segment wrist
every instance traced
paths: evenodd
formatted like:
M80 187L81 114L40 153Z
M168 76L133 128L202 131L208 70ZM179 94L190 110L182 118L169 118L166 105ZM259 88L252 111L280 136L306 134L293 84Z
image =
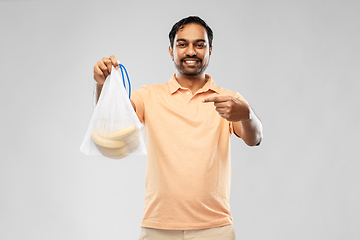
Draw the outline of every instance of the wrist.
M103 84L101 84L95 80L96 86L98 88L102 88L103 86Z
M250 106L248 104L248 111L249 109L248 117L245 119L240 121L243 122L247 122L251 121L254 117L254 113Z

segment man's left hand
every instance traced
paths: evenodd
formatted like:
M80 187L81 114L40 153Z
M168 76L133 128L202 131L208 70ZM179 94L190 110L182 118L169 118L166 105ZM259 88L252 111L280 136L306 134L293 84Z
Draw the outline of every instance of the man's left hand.
M242 121L246 121L250 119L250 109L249 105L245 102L238 99L234 97L228 96L214 96L201 100L205 103L209 102L213 102L216 108L215 109L219 114L220 116L229 121L234 122Z

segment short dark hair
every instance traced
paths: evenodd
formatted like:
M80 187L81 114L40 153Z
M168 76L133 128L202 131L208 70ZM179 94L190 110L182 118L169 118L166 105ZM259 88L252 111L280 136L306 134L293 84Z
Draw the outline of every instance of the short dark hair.
M208 37L210 48L212 47L213 36L213 32L210 27L206 24L204 20L197 16L189 16L189 17L181 19L181 20L174 24L174 25L169 33L169 37L170 43L171 48L173 48L174 40L175 36L179 30L180 29L182 29L186 24L195 23L203 26L206 30Z

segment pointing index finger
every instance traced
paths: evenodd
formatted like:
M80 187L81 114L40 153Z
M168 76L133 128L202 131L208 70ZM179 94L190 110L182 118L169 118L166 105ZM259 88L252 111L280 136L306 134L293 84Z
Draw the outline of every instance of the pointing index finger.
M228 101L228 97L226 96L213 96L206 98L201 101L205 103L208 102L212 102L216 103Z

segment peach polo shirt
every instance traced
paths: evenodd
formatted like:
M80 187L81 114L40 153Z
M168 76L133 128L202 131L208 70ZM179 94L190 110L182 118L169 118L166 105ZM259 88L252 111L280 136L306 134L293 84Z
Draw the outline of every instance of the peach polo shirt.
M169 81L163 84L147 85L133 92L131 99L135 103L137 116L145 126L147 149L147 158L144 214L141 227L162 229L181 230L203 229L228 225L233 221L229 205L231 172L230 149L230 139L232 132L232 124L221 117L215 110L213 103L203 103L202 99L215 95L228 95L243 99L239 94L217 86L210 76L206 75L207 83L193 95L190 90L181 86L173 75Z

